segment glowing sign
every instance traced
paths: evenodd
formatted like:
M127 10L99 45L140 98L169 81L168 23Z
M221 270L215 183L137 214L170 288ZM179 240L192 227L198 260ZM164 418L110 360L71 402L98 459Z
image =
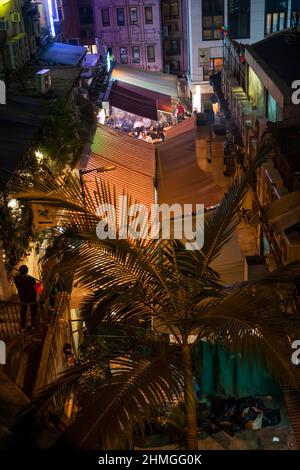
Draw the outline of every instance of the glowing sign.
M6 365L6 346L4 342L5 341L0 340L0 364L4 365L5 363Z
M54 12L53 17L55 22L61 21L60 20L58 11L57 0L52 0L52 3Z
M48 0L48 9L49 13L50 27L50 33L52 37L55 37L56 35L54 23L53 7L52 0Z
M111 68L112 57L111 57L109 52L107 52L106 61L107 68L107 72L108 72L112 69Z
M0 80L0 105L2 104L6 104L6 86L4 81Z

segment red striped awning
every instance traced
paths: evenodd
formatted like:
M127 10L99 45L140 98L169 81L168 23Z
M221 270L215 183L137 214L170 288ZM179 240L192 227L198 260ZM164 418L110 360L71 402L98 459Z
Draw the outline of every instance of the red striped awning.
M125 87L120 83L114 82L111 89L108 99L110 105L120 109L152 120L157 121L157 99L154 97L148 97L144 94L137 92L135 88L129 85Z

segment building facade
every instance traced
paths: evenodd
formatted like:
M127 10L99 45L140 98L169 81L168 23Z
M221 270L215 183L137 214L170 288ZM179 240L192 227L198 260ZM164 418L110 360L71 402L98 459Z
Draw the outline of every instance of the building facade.
M67 20L63 25L63 34L64 42L68 42L70 44L87 46L88 52L92 53L96 53L95 42L95 38L96 34L95 29L94 4L94 0L64 0L64 13Z
M108 50L113 55L114 59L117 63L153 71L163 71L162 37L161 16L160 0L137 0L133 2L130 0L115 0L113 3L109 0L94 0L94 13L96 29L96 42L99 54L105 56Z
M224 40L225 45L224 66L222 71L221 90L231 115L230 120L236 131L232 139L238 144L241 160L246 168L250 165L261 145L267 150L269 158L257 171L256 193L247 198L245 209L249 211L249 222L245 228L252 234L252 255L264 257L271 270L282 265L300 258L300 213L299 209L300 169L299 161L300 99L299 85L294 83L300 75L300 66L298 61L292 60L300 49L300 26L298 18L298 26L273 34L254 44L244 46L228 38Z
M209 80L210 74L220 70L223 62L223 39L227 34L233 39L244 44L250 44L260 40L266 36L291 26L294 20L294 11L300 8L300 0L187 0L188 16L188 36L189 66L188 77L190 89L193 95L194 107L201 111L203 107L201 96L210 93Z
M0 71L9 71L21 69L51 38L61 41L61 24L63 20L63 7L62 0L33 0L0 0Z
M187 71L188 58L187 51L187 0L162 0L161 3L162 38L163 42L163 55L164 71L168 73L183 74Z

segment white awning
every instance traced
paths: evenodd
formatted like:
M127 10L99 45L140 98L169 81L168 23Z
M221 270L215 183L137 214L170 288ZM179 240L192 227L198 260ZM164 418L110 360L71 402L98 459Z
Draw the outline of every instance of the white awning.
M122 65L116 65L112 72L112 78L122 82L126 83L167 95L173 98L177 99L178 95L177 86L177 80L176 76L169 74L155 72L145 71L140 69Z

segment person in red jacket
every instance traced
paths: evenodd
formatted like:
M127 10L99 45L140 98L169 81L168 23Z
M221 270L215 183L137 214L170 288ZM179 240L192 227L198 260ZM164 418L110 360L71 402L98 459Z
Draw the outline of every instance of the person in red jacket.
M177 118L178 122L182 121L184 119L185 111L184 107L183 106L179 101L177 104Z
M14 278L14 282L17 288L18 294L21 302L20 315L21 317L20 324L22 332L24 332L26 325L26 319L28 308L30 308L31 318L31 326L33 330L36 326L37 308L37 295L35 287L36 285L36 279L29 275L28 274L28 269L26 265L22 265L19 269L19 274Z

